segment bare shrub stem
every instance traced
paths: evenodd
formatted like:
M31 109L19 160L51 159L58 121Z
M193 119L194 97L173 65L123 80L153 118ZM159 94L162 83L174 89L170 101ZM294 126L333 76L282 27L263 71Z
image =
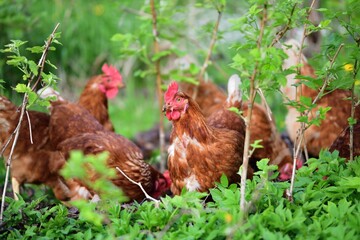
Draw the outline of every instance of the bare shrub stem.
M251 121L253 106L255 100L256 94L255 80L259 70L259 65L261 64L257 61L250 79L250 98L248 104L248 109L246 119L245 118L246 130L244 148L243 161L241 175L241 183L240 208L246 218L246 202L245 198L246 190L246 183L249 158L250 139L251 133L250 129L251 125ZM257 42L257 47L260 51L263 36L267 19L267 5L265 4L262 12L262 16L260 28L260 33Z
M163 93L161 87L162 82L161 75L160 62L160 58L158 58L155 62L156 82L156 86L158 99L159 109L159 134L160 156L160 172L164 172L166 164L165 153L165 149L164 116L162 111L163 101L163 97L162 99ZM152 29L154 41L154 53L155 55L159 53L160 52L159 45L159 36L157 26L157 17L155 5L154 0L150 0L151 11L152 15Z
M304 136L306 129L310 127L310 125L305 126L305 123L301 123L300 131L297 137L299 140L296 146L294 146L294 155L292 173L290 188L290 189L287 193L287 197L291 202L293 199L293 193L294 185L296 170L296 164L297 158L299 155L302 147L301 147L304 141ZM328 71L327 74L324 80L324 82L319 92L315 98L312 103L313 105L317 103L321 98L324 94L326 87L328 86L330 74ZM331 59L329 68L330 70L333 66L337 57L344 45L345 44L341 44L338 48L332 59ZM307 109L303 115L304 116L308 116L310 112L310 109Z
M155 202L155 203L157 207L160 201L156 199L155 199L148 194L142 186L141 183L135 181L129 177L118 167L115 168L126 178L132 183L140 187L140 188L144 194L146 198L150 200Z
M6 191L9 179L12 157L18 138L20 133L20 129L26 109L28 101L28 93L25 93L23 99L21 107L20 115L19 120L17 126L14 131L6 142L5 147L7 147L13 137L14 137L9 155L6 162L6 173L3 191L2 196L1 206L0 219L0 223L2 223L5 204ZM47 54L50 46L55 36L55 33L59 26L59 22L55 27L53 31L48 39L45 43L45 47L43 51L42 55L38 63L38 72L36 76L32 74L29 80L28 79L27 87L31 87L32 90L34 90L41 79L41 74L43 71ZM31 86L31 84L35 78L37 77L35 84ZM4 147L1 151L5 151Z

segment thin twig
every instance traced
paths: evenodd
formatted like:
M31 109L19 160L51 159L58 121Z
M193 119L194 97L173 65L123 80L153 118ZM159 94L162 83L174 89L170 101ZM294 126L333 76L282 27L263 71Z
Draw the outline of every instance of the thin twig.
M268 116L268 118L271 122L273 121L272 116L272 112L270 107L267 101L263 92L260 88L257 88L257 91L260 96L262 100L262 102L265 106L266 111Z
M222 16L222 12L220 11L218 11L218 17L213 30L210 45L208 50L207 55L201 69L198 77L200 78L198 79L203 79L204 74L209 64L210 59L217 39L217 35L220 22Z
M289 18L288 16L288 21L286 25L283 28L283 29L278 32L277 32L275 37L270 45L270 47L273 47L276 43L280 41L280 40L285 34L289 29L290 31L290 26L292 22L292 18L296 8L297 4L298 3L295 3L292 9Z
M31 144L33 144L32 131L32 127L30 117L28 111L26 110L25 112L28 120L29 130L29 135Z
M25 93L24 95L19 118L17 126L14 131L12 135L10 137L14 136L14 140L12 144L10 152L8 158L6 162L6 176L3 191L1 205L0 219L0 223L2 223L5 204L5 199L7 186L10 173L10 169L12 158L13 153L20 133L20 129L26 109L26 106L28 102L28 93ZM52 33L45 44L45 48L44 49L41 57L38 63L38 80L43 70L48 50L54 38L54 35L56 31L59 26L59 22L55 27ZM36 76L32 75L29 80L26 87L30 87L33 80ZM37 82L32 87L32 89L35 89L36 85L40 82L39 81L35 81ZM6 147L8 144L11 140L7 142Z
M252 112L255 99L256 96L255 81L259 68L259 61L256 61L254 69L252 75L250 79L250 98L248 104L248 109L245 124L246 124L246 128L243 159L241 178L241 187L240 192L241 190L240 201L240 207L241 211L245 213L246 209L246 199L245 201L246 185L247 173L249 160L249 156L250 140L251 132L250 132ZM257 47L260 51L262 39L264 32L267 19L267 6L265 3L262 13L262 18L260 28L260 33L257 42ZM245 215L244 213L244 217L246 217Z
M217 9L218 11L218 17L216 22L214 26L214 28L212 32L212 36L206 58L205 59L199 74L198 77L199 81L202 81L204 77L205 72L209 64L209 63L212 53L214 47L217 39L217 35L221 18L222 17L222 13L221 9ZM198 91L198 85L196 85L192 96L193 99L196 99Z
M305 127L305 124L302 124L299 130L300 130L298 138L300 139L296 147L294 145L294 149L296 148L293 161L292 175L291 180L290 189L287 193L287 197L291 202L293 199L293 195L294 183L296 171L296 162L298 157L300 153L301 147L303 144L305 131L308 129L309 125ZM330 74L328 71L327 74L324 80L324 82L319 92L315 98L312 103L313 105L317 103L324 94L325 89L328 85ZM343 48L344 44L341 44L338 48L334 56L331 60L330 64L329 69L332 69L336 59L342 48ZM309 112L310 113L311 109L307 109L304 114L304 116L308 116Z
M157 207L160 202L159 200L155 199L148 194L144 189L141 184L142 183L137 182L133 180L129 177L118 167L116 167L117 170L132 183L140 187L140 188L144 194L146 198L150 200L155 202Z
M300 122L300 128L295 141L294 140L294 144L293 153L294 153L292 174L291 181L290 190L287 191L287 198L291 201L293 200L292 196L294 183L297 159L300 153L300 150L304 140L305 142L306 140L304 136L304 132L306 128L304 122ZM302 59L302 52L305 39L307 36L307 24L304 24L304 27L300 44L299 53L298 59L296 65L296 70L298 76L301 72L301 68L300 64ZM312 0L311 4L308 10L307 11L306 19L309 19L310 14L312 10L316 0ZM296 87L296 88L300 87L299 90L299 94L301 97L302 93L302 85ZM298 98L298 92L296 89L296 93L295 100L299 99ZM301 113L301 116L304 116L304 113Z
M358 59L356 59L355 62L353 72L353 81L351 89L351 119L354 119L355 111L355 86L356 76L359 69L358 68ZM353 124L350 124L349 127L350 134L349 139L350 161L353 161L354 156L354 128ZM358 40L357 42L357 46L359 49L360 41L360 40Z
M162 112L163 100L162 95L163 97L163 93L161 87L162 82L161 75L160 63L160 59L155 60L156 81L157 93L159 108L159 134L160 156L160 171L163 172L165 171L165 143L164 122L164 116ZM154 40L154 54L158 54L160 51L159 49L157 23L157 17L154 0L150 1L152 16L152 29Z

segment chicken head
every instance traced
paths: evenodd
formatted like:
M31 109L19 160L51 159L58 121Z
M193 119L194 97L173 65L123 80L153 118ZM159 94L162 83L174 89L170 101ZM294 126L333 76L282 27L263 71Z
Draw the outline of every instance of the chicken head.
M183 93L179 92L178 91L178 83L176 82L171 82L164 96L165 102L163 109L169 121L176 120L180 119L181 115L186 112L187 108L188 108L189 104L188 100Z
M170 175L168 170L166 170L161 176L161 173L159 177L155 182L155 189L153 193L152 192L152 197L157 198L158 198L163 195L166 191L170 189L171 183Z
M103 74L102 75L101 82L99 85L99 90L106 94L106 97L110 99L115 97L117 95L119 88L121 88L125 86L122 80L122 76L121 75L116 68L111 65L104 64L102 67Z

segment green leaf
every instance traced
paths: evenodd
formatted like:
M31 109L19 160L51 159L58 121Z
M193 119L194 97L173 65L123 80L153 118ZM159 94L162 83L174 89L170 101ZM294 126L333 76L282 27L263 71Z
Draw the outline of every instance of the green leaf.
M2 89L6 89L1 85L6 82L2 79L0 79L0 88Z
M165 51L161 51L158 53L154 54L154 55L151 59L152 61L156 61L165 56L167 56L171 54L173 52L169 50L163 50Z
M338 212L339 214L339 212L336 205L332 202L328 202L327 211L329 212L330 216L334 218L338 218L339 216Z
M236 107L231 107L229 108L228 109L228 110L233 112L240 116L241 116L243 112L241 111Z
M263 147L260 143L264 140L259 139L261 140L256 140L251 144L250 145L251 147L255 149L259 148L263 148Z
M229 183L228 179L225 174L222 174L221 178L220 179L220 184L225 187L228 187Z
M311 107L312 105L312 99L309 97L304 96L300 96L300 102L304 105L308 107Z
M22 93L31 92L31 89L24 84L20 84L20 83L13 89L19 93Z
M44 47L40 46L33 46L35 47L27 48L25 49L29 51L32 53L42 53L44 49Z
M20 56L9 56L11 57L8 57L12 59L5 62L9 65L18 66L22 63L26 63L27 61L26 57Z
M349 119L348 117L348 121L349 125L355 125L357 122L358 121L354 118L350 117Z
M34 104L38 97L38 96L35 92L31 91L29 92L28 93L28 100L29 98L28 102L28 106L26 107L29 107Z
M256 165L260 170L264 170L268 168L269 159L265 158L267 159L262 159L261 161L257 161L256 164Z
M29 59L28 63L30 70L32 73L32 74L36 76L38 73L38 67L36 63L34 61L30 60Z
M55 69L56 69L58 68L49 61L51 60L46 60L45 62L50 66Z

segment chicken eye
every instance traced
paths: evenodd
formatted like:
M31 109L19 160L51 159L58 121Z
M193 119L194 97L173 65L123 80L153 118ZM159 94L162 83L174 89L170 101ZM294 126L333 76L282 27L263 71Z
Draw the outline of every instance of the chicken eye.
M177 98L176 101L179 102L181 101L181 98Z

